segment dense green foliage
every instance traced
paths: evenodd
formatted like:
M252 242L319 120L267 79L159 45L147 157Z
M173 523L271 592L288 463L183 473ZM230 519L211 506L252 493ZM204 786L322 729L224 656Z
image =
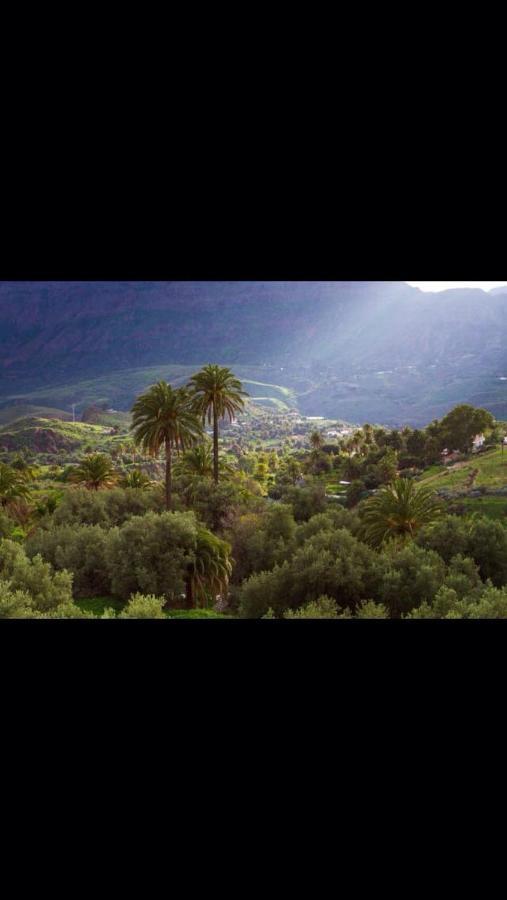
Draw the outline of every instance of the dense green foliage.
M241 410L243 392L229 370L213 367L195 377L192 391L159 383L140 397L133 417L135 444L128 436L129 419L122 434L110 427L110 454L91 448L83 457L66 456L50 466L25 447L6 455L0 473L4 493L0 509L0 617L120 618L227 617L282 619L491 618L506 615L507 557L507 518L477 514L433 492L431 478L445 470L448 485L466 467L495 466L495 491L505 483L503 454L494 444L504 433L484 411L463 407L423 430L389 430L369 425L340 432L326 431L326 426L292 424L293 435L277 444L268 431L247 431L242 416L227 429L223 416ZM481 426L486 434L486 452L460 451L458 469L445 468L440 457L442 446L466 447ZM216 425L214 447L200 425L204 414ZM222 394L205 393L204 385L211 379L214 385L223 378ZM155 458L161 448L166 450L165 464ZM435 458L439 463L423 473L426 462ZM168 464L171 511L167 511ZM473 496L486 497L487 485Z

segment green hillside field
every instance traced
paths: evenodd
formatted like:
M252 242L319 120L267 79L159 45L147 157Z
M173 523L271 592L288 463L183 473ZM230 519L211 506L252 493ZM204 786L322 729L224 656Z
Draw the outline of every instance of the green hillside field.
M493 518L502 519L507 516L507 494L497 494L492 492L507 488L507 449L496 448L492 450L472 456L468 459L453 466L432 466L420 477L420 483L439 491L444 491L451 510L455 509L465 513L478 513ZM483 491L481 496L475 495L478 490Z

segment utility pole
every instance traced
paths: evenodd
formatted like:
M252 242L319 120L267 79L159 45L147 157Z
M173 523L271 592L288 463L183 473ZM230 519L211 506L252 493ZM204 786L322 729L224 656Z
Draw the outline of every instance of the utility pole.
M70 405L72 406L73 419L73 423L75 423L75 410L76 404L74 403Z

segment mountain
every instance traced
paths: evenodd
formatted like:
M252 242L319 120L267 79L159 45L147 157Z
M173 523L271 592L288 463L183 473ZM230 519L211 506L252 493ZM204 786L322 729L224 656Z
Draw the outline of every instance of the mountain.
M0 282L0 398L27 398L36 391L39 405L58 406L63 400L52 393L57 387L87 383L86 402L107 401L119 408L127 407L146 367L180 366L182 379L186 370L212 360L238 368L250 367L252 380L291 389L302 412L359 421L423 424L461 401L487 406L496 416L507 418L507 342L507 287L487 292L470 289L427 294L402 282L186 282ZM81 402L78 388L73 400Z

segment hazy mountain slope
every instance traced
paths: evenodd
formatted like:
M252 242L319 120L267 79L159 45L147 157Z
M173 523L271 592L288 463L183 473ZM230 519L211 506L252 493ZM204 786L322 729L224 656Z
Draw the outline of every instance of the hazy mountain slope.
M87 380L86 401L101 399L127 403L131 393L119 389L123 370L129 373L129 390L136 391L138 370L159 366L197 366L210 360L255 369L254 381L290 387L300 408L308 414L324 414L352 420L423 423L456 402L477 398L497 415L507 415L507 368L507 289L486 293L475 290L455 290L437 294L424 293L401 282L123 282L39 283L5 282L0 283L0 397L23 396L37 389L40 402L49 402L51 387ZM99 397L94 381L101 375Z

